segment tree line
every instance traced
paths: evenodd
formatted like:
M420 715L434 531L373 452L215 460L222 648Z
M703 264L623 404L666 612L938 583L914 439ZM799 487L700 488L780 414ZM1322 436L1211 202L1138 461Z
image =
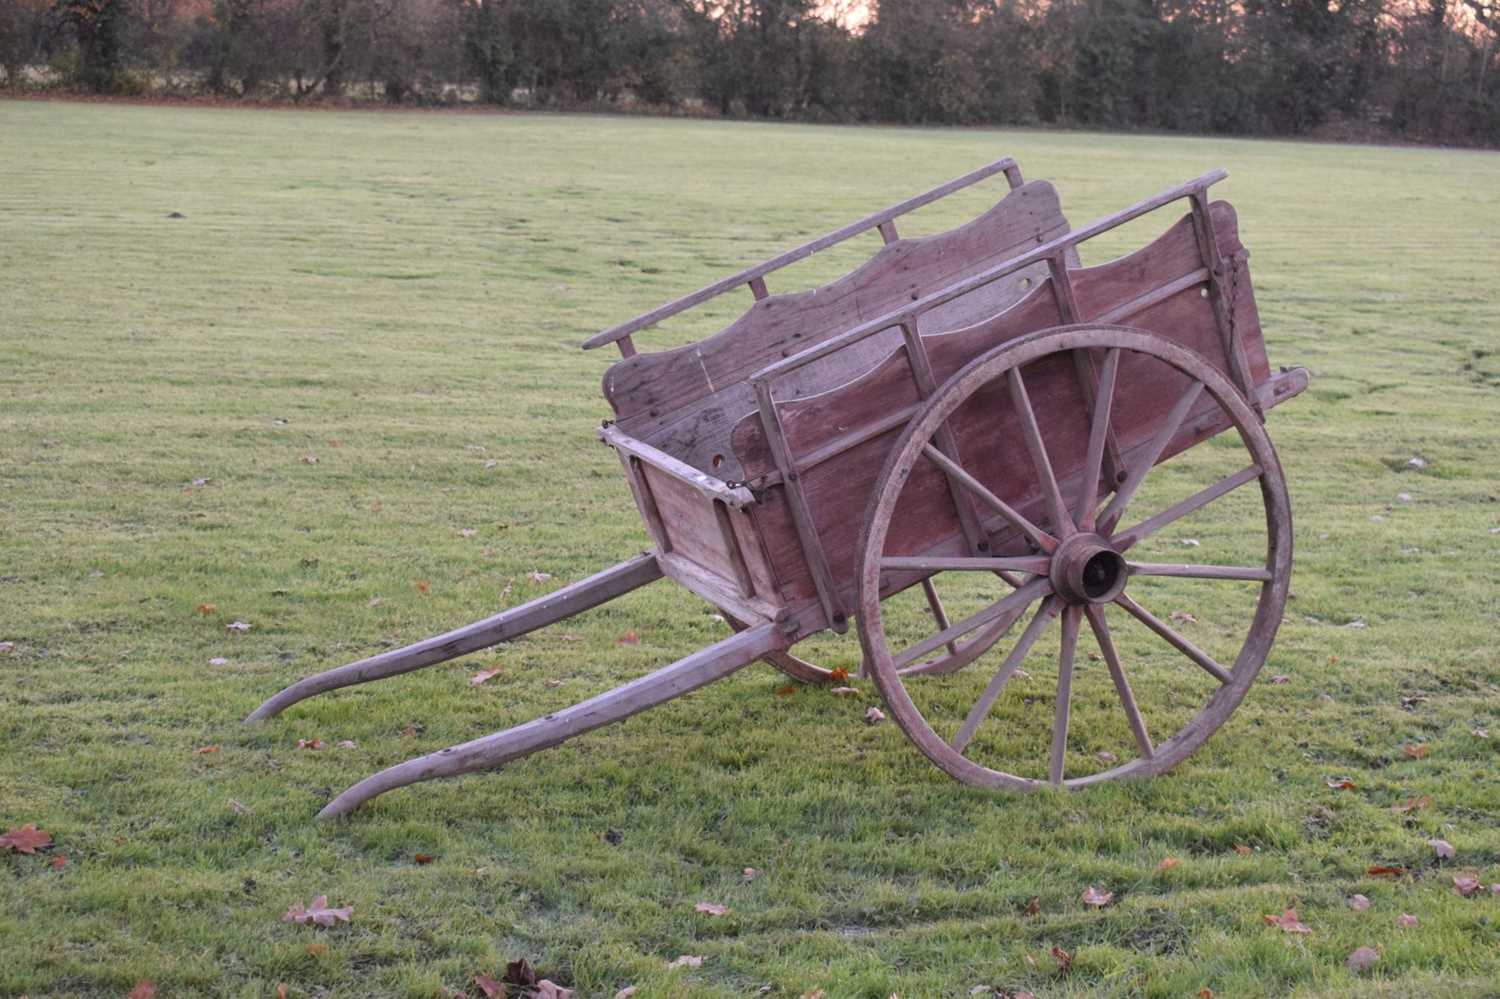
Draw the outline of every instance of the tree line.
M65 87L103 93L204 93L230 98L496 104L540 108L626 109L817 121L1061 126L1256 135L1306 135L1500 146L1499 0L545 0L0 0L0 70L12 88Z

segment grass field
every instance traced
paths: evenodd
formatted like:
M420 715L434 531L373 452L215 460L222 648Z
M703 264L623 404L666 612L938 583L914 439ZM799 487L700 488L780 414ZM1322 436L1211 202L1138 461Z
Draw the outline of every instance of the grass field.
M1500 154L1104 135L826 128L594 117L258 112L0 102L0 642L0 780L0 830L33 822L55 838L49 852L0 855L0 995L122 996L144 979L171 995L444 996L520 956L582 995L698 995L967 996L977 985L1044 996L1500 996L1500 895L1458 897L1453 874L1500 882L1500 298ZM560 708L724 636L709 607L665 583L486 655L306 702L260 728L238 720L290 679L489 614L616 562L647 544L614 457L594 440L606 354L577 351L585 335L745 264L1007 153L1058 186L1075 225L1221 164L1249 247L1272 363L1308 365L1313 387L1268 422L1288 473L1298 525L1295 595L1261 682L1213 742L1167 778L1073 794L1003 797L958 785L922 759L893 724L864 725L870 703L808 688L776 697L785 679L759 665L666 707L491 774L403 789L332 826L312 821L327 797L377 768ZM324 931L281 921L289 906L323 895L354 910L351 924ZM949 200L911 225L932 232L980 211L993 187ZM872 250L862 241L773 283L824 281ZM1313 932L1285 934L1262 919L1291 905ZM1360 945L1381 953L1362 977L1343 962ZM819 649L829 664L855 665L849 641ZM1080 900L1089 885L1118 895L1102 910ZM1110 238L1117 251L1153 235L1131 227ZM695 331L674 325L641 346L680 341ZM722 918L694 913L703 899L731 907ZM1372 864L1409 868L1396 879L1368 876ZM701 968L668 970L678 955L704 956Z

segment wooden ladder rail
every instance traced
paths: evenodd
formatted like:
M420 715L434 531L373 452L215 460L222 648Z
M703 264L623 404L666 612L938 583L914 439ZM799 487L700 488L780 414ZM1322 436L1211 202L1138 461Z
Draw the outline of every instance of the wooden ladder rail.
M895 240L894 219L1002 172L1011 190L1020 187L1023 181L1019 167L1013 158L1005 157L921 194L875 213L800 246L708 285L696 291L601 332L585 340L581 348L588 350L616 342L624 358L637 353L632 340L633 334L741 286L748 286L757 301L769 295L764 276L872 229L877 229L887 245Z

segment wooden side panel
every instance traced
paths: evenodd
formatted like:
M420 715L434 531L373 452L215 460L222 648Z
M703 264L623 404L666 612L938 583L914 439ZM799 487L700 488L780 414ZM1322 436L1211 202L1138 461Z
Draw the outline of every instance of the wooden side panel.
M746 378L758 369L1069 231L1054 188L1046 182L1033 182L1016 189L974 221L944 233L920 239L902 239L885 246L864 265L830 285L802 293L770 296L755 303L738 321L704 340L678 349L633 356L615 364L605 373L604 390L622 430L697 467L726 479L741 479L741 469L727 440L735 422L756 408ZM924 318L924 331L958 329L1002 310L1032 289L1046 274L1045 266L1038 264L934 310ZM814 394L844 383L852 373L874 366L900 339L894 330L838 354L834 365L813 364L782 388L786 395Z
M851 587L865 511L888 453L907 421L892 418L919 408L920 400L902 347L872 370L829 392L783 403L779 409L793 460L819 455L882 421L891 428L801 473L802 485L835 579ZM1225 349L1202 281L1150 302L1149 295L1202 268L1190 217L1185 217L1145 249L1095 268L1069 269L1077 304L1084 321L1106 319L1150 331L1199 352L1221 371L1229 372ZM1043 525L1048 517L1007 389L993 385L977 394L951 420L966 468L1001 497ZM1074 365L1065 357L1029 365L1023 372L1047 447L1065 496L1074 496L1087 441L1088 412ZM998 344L1060 323L1058 305L1048 280L1003 313L970 327L923 337L938 383ZM1148 358L1123 357L1114 414L1114 431L1128 466L1131 454L1144 449L1188 383L1186 377ZM961 549L959 522L946 480L930 466L914 472L892 526L890 552L913 553ZM1269 379L1269 368L1232 208L1223 202L1211 206L1221 252L1239 267L1235 315L1255 383ZM767 489L758 519L766 533L766 547L789 600L814 592L780 485ZM733 432L733 447L751 484L776 470L757 414L742 419ZM1216 404L1207 398L1199 404L1163 456L1168 458L1223 427Z

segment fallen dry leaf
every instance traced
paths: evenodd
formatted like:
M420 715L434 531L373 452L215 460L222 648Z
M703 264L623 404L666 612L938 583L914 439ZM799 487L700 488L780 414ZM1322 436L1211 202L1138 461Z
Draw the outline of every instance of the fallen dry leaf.
M1095 755L1100 762L1108 764L1114 763L1118 761L1117 755L1107 751L1098 751Z
M65 868L69 861L68 856L61 854L54 856L49 866L54 870L61 870Z
M1295 909L1289 907L1280 916L1269 914L1262 917L1270 925L1275 926L1288 933L1301 934L1311 934L1311 928L1301 922Z
M1486 888L1477 877L1469 875L1456 875L1452 878L1455 891L1463 897L1470 897Z
M1371 876L1382 877L1399 877L1404 876L1407 872L1406 868L1400 866L1388 865L1374 865L1367 868L1367 874Z
M1353 790L1357 789L1357 785L1349 778L1339 778L1326 781L1327 785L1330 789L1342 790Z
M16 647L14 642L10 641L0 642L0 654L9 654L13 652Z
M298 738L297 748L316 751L324 748L324 742L319 738L314 738L310 740Z
M208 661L211 666L220 666L227 665L229 661L226 657L211 657Z
M195 755L204 755L218 753L221 748L219 744L214 744L198 748L193 751Z
M367 602L367 606L371 608L376 608L384 604L384 598L379 596L374 596Z
M338 747L344 749L353 749L357 748L357 743L353 740L345 739L338 742Z
M306 465L316 465L320 459L313 455L305 455L299 460Z
M1471 735L1480 739L1489 739L1489 731L1485 728L1475 728L1471 730Z
M419 865L425 865L433 863L438 858L434 855L420 853L416 853L413 858L414 862Z
M1114 898L1114 893L1100 890L1091 885L1082 893L1082 900L1087 906L1102 907L1108 905Z
M552 574L535 570L527 573L525 578L532 583L541 583L553 578Z
M310 943L305 946L305 952L310 956L316 958L324 956L329 949L327 944L323 943Z
M547 979L541 979L536 984L532 999L575 999L576 994L574 990L562 987Z
M457 534L463 538L472 538L477 534L477 530L470 528L459 528Z
M635 630L627 630L617 641L617 645L622 645L635 646L640 644L640 637Z
M1362 894L1354 894L1347 899L1347 903L1350 908L1356 911L1365 911L1370 908L1371 902L1368 897Z
M1441 859L1452 859L1455 855L1455 850L1453 846L1445 840L1439 839L1433 839L1426 842L1433 850L1436 856Z
M424 580L417 580L414 585L418 592L425 595L430 594L430 584Z
M613 999L631 999L637 994L638 990L635 986L627 986L617 991L614 995Z
M196 611L201 615L207 616L216 613L218 609L217 605L212 603L202 603L197 606Z
M501 668L497 668L481 671L472 676L469 681L470 687L476 687L484 683L494 677L500 674Z
M309 925L317 925L331 928L337 921L350 922L352 915L352 907L333 908L328 906L326 896L319 896L306 908L300 902L294 905L282 916L283 920Z
M777 688L774 692L776 696L786 697L794 695L798 688L792 684L787 684Z
M696 955L683 955L667 963L668 969L683 968L697 968L702 966L705 957Z
M1269 682L1274 685L1281 685L1288 684L1291 678L1289 676L1279 674L1271 676Z
M830 693L836 696L845 697L856 695L861 692L856 688L845 686L831 688Z
M1059 946L1053 945L1050 952L1057 961L1060 973L1065 974L1069 972L1074 957L1068 952Z
M1170 869L1180 865L1181 862L1179 858L1169 856L1162 859L1155 867L1153 873L1156 874L1161 874Z
M843 683L847 681L850 674L848 669L843 667L837 667L829 671L829 681L836 683Z
M762 873L759 869L752 867L745 867L742 873L743 879L747 882L752 881Z
M822 989L815 989L802 993L799 999L826 999L826 991Z
M1419 920L1417 916L1407 913L1401 913L1396 920L1397 927L1402 929L1413 928L1419 925Z
M696 912L712 916L721 916L725 915L730 911L728 907L720 904L705 901L701 901L694 906Z
M143 980L138 982L128 995L127 999L151 999L155 996L157 987L154 982L147 980Z
M528 988L534 987L537 983L537 977L534 969L524 957L508 963L503 981L509 985L516 985Z
M486 997L492 998L506 996L505 985L488 975L482 974L476 974L473 979L474 983Z
M1194 615L1189 612L1179 610L1171 612L1170 617L1170 621L1178 623L1185 623L1196 624L1197 620Z
M872 706L867 709L865 716L866 724L874 725L886 719L886 715L878 707Z
M253 810L238 801L234 799L229 799L228 806L236 813L242 815L247 815L254 814Z
M288 999L288 993L286 985L279 982L276 989L276 995L277 999Z
M49 833L37 829L33 823L22 826L14 827L0 837L0 852L13 851L24 854L34 854L36 850L52 845L53 840Z
M1362 973L1374 964L1380 958L1378 953L1374 948L1363 946L1354 950L1346 960L1346 965L1350 971L1356 974Z
M1041 910L1039 897L1033 897L1028 902L1024 910L1027 915L1035 916L1039 914Z
M1428 746L1424 744L1418 744L1406 743L1403 748L1403 752L1408 758L1417 759L1424 758L1428 752Z
M1247 845L1239 844L1234 847L1237 854L1244 855L1250 855L1253 853L1253 849Z
M400 736L404 738L415 738L421 730L420 726L413 724L408 724L400 731Z
M555 689L563 685L563 681L558 679L549 679L544 681L544 687L547 689Z
M252 627L252 625L243 621L237 620L225 625L227 631L242 633L248 632Z

